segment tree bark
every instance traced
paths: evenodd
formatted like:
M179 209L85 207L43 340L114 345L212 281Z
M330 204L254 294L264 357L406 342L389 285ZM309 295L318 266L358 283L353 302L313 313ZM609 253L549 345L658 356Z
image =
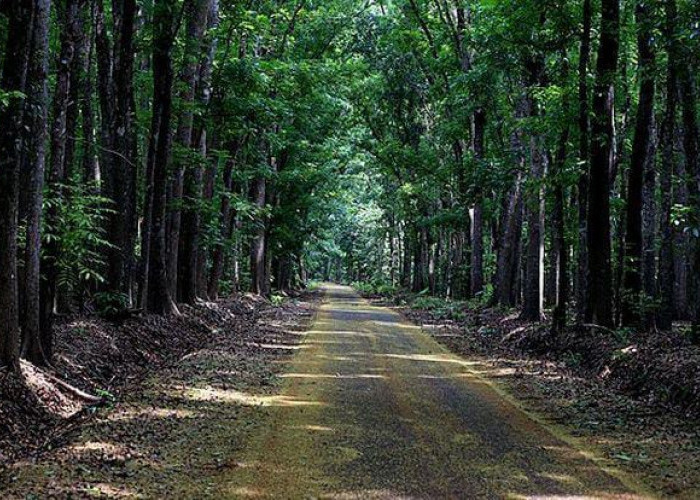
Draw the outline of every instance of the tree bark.
M93 72L95 48L94 37L94 26L96 22L96 0L89 0L89 18L92 29L84 29L83 33L84 39L83 46L84 56L83 79L81 89L82 127L84 143L82 170L83 168L83 182L91 187L93 191L97 190L100 177L99 166L97 159L94 131L95 118L92 100L93 96Z
M100 165L102 177L102 193L114 202L113 211L109 214L107 224L110 247L107 251L106 291L115 296L129 297L132 277L134 236L132 230L135 218L135 171L137 161L135 157L133 68L135 56L134 33L136 10L136 0L121 0L112 4L113 32L111 40L106 30L103 4L98 0L96 31L96 44L98 68L98 88L102 115L101 130L101 154Z
M700 165L698 157L698 150L699 131L697 122L696 95L696 90L694 86L692 66L690 54L686 54L686 61L681 65L680 84L682 107L682 115L684 139L685 162L689 202L695 210L696 214L700 212ZM689 251L689 266L687 290L687 301L690 311L692 326L692 336L694 343L700 344L700 238L694 235L690 238Z
M589 126L590 128L588 85L588 72L591 50L592 11L591 0L583 0L583 26L581 35L578 76L578 120L579 142L579 160L582 164L577 188L578 192L578 227L579 231L578 244L578 268L576 276L576 287L577 322L583 323L585 319L585 312L588 299L588 287L587 278L588 272L587 211L590 161Z
M643 253L643 216L645 173L650 162L655 92L655 53L652 40L653 17L646 2L638 2L636 9L636 21L638 29L639 69L641 83L631 161L628 176L625 254L626 254L623 285L624 289L622 305L622 324L629 326L639 326L641 319L640 315L643 302L641 295L643 291L642 283ZM653 169L649 175L653 176Z
M526 256L526 278L524 286L523 308L521 318L528 321L541 321L543 316L544 301L544 200L542 183L546 168L546 156L543 152L543 147L540 136L534 135L531 139L531 180L535 186L532 190L533 195L526 201L526 214L528 222L528 232Z
M19 324L17 268L17 252L19 185L19 172L22 149L24 99L16 96L10 99L7 106L0 106L0 121L3 125L0 129L0 365L6 366L15 371L19 371ZM24 92L31 41L33 8L31 2L8 2L6 13L8 20L8 34L4 53L14 56L5 57L2 74L1 87L4 92Z
M223 173L223 189L219 213L219 229L220 233L219 240L214 246L211 259L211 269L208 284L208 295L211 300L216 300L219 295L219 290L220 280L223 274L225 251L231 237L233 229L232 221L235 215L234 211L231 206L231 197L233 193L233 179L232 177L237 155L234 151L231 159L227 161Z
M675 270L674 261L675 254L674 243L674 236L671 215L675 192L673 185L676 125L677 94L678 88L677 65L678 53L677 49L676 32L677 13L676 0L666 0L666 18L665 31L668 62L667 64L666 101L665 115L660 138L661 155L658 167L661 196L661 211L659 223L660 241L658 276L659 308L656 319L656 325L661 330L670 330L676 313L674 295Z
M48 62L50 14L51 4L50 0L36 0L33 19L32 44L27 73L27 106L25 110L26 138L26 156L23 160L23 164L26 169L24 176L27 182L26 236L25 241L23 302L21 324L23 337L22 355L35 364L44 365L50 363L53 347L53 339L50 326L42 330L40 291L41 226L46 148L48 96Z
M502 306L511 307L516 304L515 285L517 279L519 256L519 241L522 224L522 181L519 174L515 181L515 185L509 196L505 220L503 226L497 261L495 291L495 301Z
M201 196L201 167L198 160L193 161L195 144L193 140L194 106L197 83L199 74L197 70L202 56L202 46L211 0L188 0L185 4L186 30L184 60L179 79L181 90L179 97L181 109L177 130L175 134L174 174L169 191L168 208L168 232L167 236L168 260L168 274L171 294L186 303L193 303L197 296L195 279L199 217L197 204ZM181 236L181 223L184 218L184 225Z
M151 140L148 169L148 176L152 184L150 188L150 221L148 251L148 280L145 289L147 311L157 314L167 314L176 313L177 309L170 294L167 271L165 229L167 168L172 142L170 128L172 105L172 86L173 82L172 51L175 34L174 20L176 5L175 0L156 0L154 7L154 30L153 63L154 92Z
M598 53L596 80L593 103L593 118L591 126L591 157L587 220L588 224L588 295L586 313L587 321L606 327L613 327L612 308L612 281L610 223L610 174L613 160L615 139L614 116L614 92L619 52L620 16L619 0L602 0L601 29L601 37Z
M68 173L68 166L72 159L72 151L68 151L68 135L75 135L75 116L70 117L73 121L69 123L68 115L70 103L77 93L75 88L81 68L76 64L77 54L83 42L83 28L81 14L82 0L67 0L59 13L61 29L61 43L53 102L53 116L51 128L51 158L48 174L49 189L55 201L46 209L46 223L48 227L57 227L60 215L59 210L60 202L65 196L63 189ZM41 300L41 328L44 336L50 337L53 326L53 315L57 292L58 270L56 266L60 251L58 239L52 238L45 245L42 261ZM42 348L48 360L51 356L50 341Z
M256 226L251 244L250 251L251 293L260 295L264 294L266 288L265 277L265 257L266 237L265 224L262 216L258 216L256 222ZM266 180L262 175L253 180L251 187L250 198L251 202L261 211L264 209L266 197Z
M479 188L476 194L476 201L473 208L471 230L472 243L471 278L471 295L476 296L483 292L484 280L483 257L484 252L483 243L483 203L482 198L483 194ZM486 115L484 109L478 109L474 114L473 118L474 122L474 155L477 171L481 171L484 158L484 140L486 121ZM477 184L480 178L477 174Z

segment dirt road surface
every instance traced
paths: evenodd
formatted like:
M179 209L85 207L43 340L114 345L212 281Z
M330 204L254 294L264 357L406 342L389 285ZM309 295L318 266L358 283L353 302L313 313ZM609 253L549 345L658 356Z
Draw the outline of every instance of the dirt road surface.
M391 309L371 306L350 288L326 284L326 300L285 378L283 394L271 404L271 419L246 446L246 456L222 481L217 492L223 497L302 498L545 498L557 499L612 498L648 498L633 480L607 468L592 455L577 449L570 441L518 408L508 397L478 376L478 364L451 354Z

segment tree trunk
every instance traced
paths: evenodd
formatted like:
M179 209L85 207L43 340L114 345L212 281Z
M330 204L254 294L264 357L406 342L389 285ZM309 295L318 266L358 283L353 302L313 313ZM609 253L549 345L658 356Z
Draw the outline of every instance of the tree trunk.
M23 336L22 355L35 364L44 365L50 363L53 349L53 338L50 326L42 330L40 295L41 219L42 215L47 127L48 91L47 81L48 71L49 29L51 4L50 0L37 0L35 4L32 35L32 45L27 74L27 105L24 119L27 132L26 145L26 155L22 162L27 171L23 175L27 182L26 238L25 243L23 302L21 324Z
M171 123L173 74L172 61L172 50L175 33L173 32L176 4L175 0L157 0L154 6L154 29L153 66L154 92L151 140L148 170L151 181L150 218L148 253L148 278L146 292L146 310L158 314L170 314L178 311L171 297L168 284L167 271L165 229L167 168L171 146L170 121Z
M403 253L401 277L400 281L403 288L408 289L411 283L411 253L412 255L411 246L412 248L411 242L410 233L405 223L404 225L403 236Z
M526 214L528 221L528 234L526 256L526 279L524 286L523 308L521 318L528 321L541 321L543 316L544 301L544 200L542 183L546 167L546 156L543 152L543 148L540 137L536 135L531 138L531 179L534 184L533 195L526 203Z
M666 0L666 21L665 32L668 57L666 91L666 107L664 120L662 127L660 142L661 151L660 164L658 165L661 196L661 204L660 225L659 229L661 241L659 253L658 279L659 307L656 319L656 326L661 330L671 330L675 312L674 287L675 276L674 255L674 237L671 216L675 191L673 187L674 159L674 145L676 130L677 89L678 85L677 70L677 61L676 20L677 12L675 0Z
M233 182L232 176L237 154L233 151L233 157L226 162L223 174L223 190L221 198L219 221L219 229L220 233L219 240L214 246L211 259L211 269L208 284L208 295L211 300L217 300L219 293L219 286L223 271L226 247L230 244L230 239L232 234L233 228L234 211L231 206L231 198Z
M259 295L264 294L266 286L265 281L265 259L266 233L264 221L261 215L256 222L253 239L251 243L250 254L251 292ZM252 182L250 196L251 201L260 211L264 210L266 197L266 181L264 177L260 176Z
M657 276L656 248L657 234L656 184L656 173L654 159L656 155L657 137L656 125L652 118L652 138L649 146L650 150L644 170L642 217L642 290L644 297L644 308L642 320L645 328L650 331L656 328L654 306L658 297L656 284Z
M652 15L649 11L650 7L646 3L638 2L636 9L636 21L638 29L639 69L641 83L631 161L628 176L625 255L626 254L623 286L624 290L622 305L622 323L628 326L638 326L641 319L640 313L643 303L642 299L643 237L643 215L645 172L650 162L655 90L655 53L652 40ZM653 170L649 173L653 177Z
M539 133L533 132L529 137L530 163L530 180L532 187L526 196L525 209L527 220L528 233L525 260L525 272L522 319L529 321L541 321L543 316L544 300L544 210L543 181L546 169L547 157L544 153L542 138ZM538 113L532 92L541 84L544 70L544 60L540 58L530 60L527 66L528 78L521 101L519 113L523 118L536 116Z
M193 162L193 148L199 145L193 141L194 103L199 74L198 69L202 55L202 46L211 0L187 0L185 4L185 15L187 22L183 67L180 73L179 82L182 89L179 96L180 105L182 109L174 141L175 145L174 157L175 171L169 191L168 208L168 273L171 294L186 303L193 303L197 297L195 272L196 268L199 213L197 205L201 197L201 165L199 159ZM181 235L181 222L184 222Z
M588 272L587 211L590 161L589 138L590 119L589 114L588 76L591 48L592 11L591 0L584 0L583 7L583 29L581 35L578 77L579 82L578 97L579 160L582 165L578 183L578 268L576 276L577 294L576 292L577 321L581 323L585 320L585 311L588 300L588 285L587 280Z
M483 243L483 203L481 199L483 193L479 189L476 195L476 202L473 208L471 228L471 295L475 297L483 291L484 281L483 256L484 252ZM481 171L484 158L484 138L486 122L486 116L483 109L478 109L474 114L474 157L477 164L477 170ZM477 183L479 180L479 176L477 176Z
M566 329L568 318L568 307L570 286L568 265L569 259L569 249L566 237L565 189L566 183L564 179L570 131L570 125L566 123L559 139L556 155L552 164L551 176L553 184L553 194L554 201L552 213L552 241L553 264L551 272L553 276L554 294L554 306L552 314L552 334L561 335ZM565 82L569 75L569 63L563 55L562 59L563 69L562 78ZM570 99L565 92L562 102L562 108L567 109L570 105Z
M22 148L24 100L18 97L10 98L7 106L0 106L0 190L0 365L9 367L15 371L19 371L19 326L17 268L17 254L19 182L19 172ZM25 92L26 75L31 42L32 20L32 6L30 2L11 2L7 5L8 31L5 52L14 56L5 57L2 74L1 87L4 92Z
M99 94L102 113L101 171L103 179L103 194L114 202L113 211L108 215L107 234L110 245L107 254L106 290L113 296L129 297L134 241L132 228L135 215L135 198L134 171L136 167L133 106L134 101L133 72L135 48L134 43L134 31L136 11L136 0L122 0L112 4L114 30L111 44L105 28L103 6L98 2L96 34Z
M686 169L687 187L690 205L700 214L700 164L698 160L698 131L696 101L696 91L694 87L693 72L686 65L691 63L687 60L682 66L680 78L684 140L684 146L686 161ZM689 250L689 266L687 290L687 300L690 310L693 342L700 344L700 238L694 236L690 239Z
M68 135L75 135L75 117L71 117L70 124L67 116L70 104L75 98L77 91L74 87L78 84L80 71L78 52L83 44L83 21L81 17L82 0L68 0L59 15L61 22L61 48L56 79L56 85L53 98L53 116L51 128L51 159L48 175L49 186L54 200L46 211L46 223L48 227L56 227L58 223L60 201L65 195L61 186L65 184L72 155L67 146ZM45 245L41 264L42 268L41 293L41 328L45 335L51 336L53 315L57 292L58 270L55 265L60 253L59 242L52 237ZM51 349L46 345L42 347L49 360L51 356ZM71 115L76 110L74 105Z
M497 261L497 268L495 288L495 300L500 306L511 307L517 302L514 292L517 278L519 257L519 242L522 223L522 188L520 175L518 175L513 188L509 196L505 220L503 226Z
M588 223L588 295L586 313L586 320L607 327L613 327L612 308L612 281L610 223L610 174L613 160L615 139L614 116L614 89L619 52L620 14L619 0L602 0L601 36L598 54L595 89L593 103L593 118L591 128L591 157L587 219Z
M97 159L94 132L94 124L95 120L92 100L93 96L93 65L95 49L94 36L94 27L91 31L83 29L83 50L85 54L83 71L84 75L81 88L82 125L84 144L82 170L83 168L83 182L96 191L100 179L99 166ZM96 24L96 0L90 0L89 19L92 26Z

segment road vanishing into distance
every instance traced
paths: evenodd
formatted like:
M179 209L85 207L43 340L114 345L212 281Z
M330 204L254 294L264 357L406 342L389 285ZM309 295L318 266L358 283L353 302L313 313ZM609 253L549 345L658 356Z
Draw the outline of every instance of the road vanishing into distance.
M270 420L245 445L245 459L221 483L220 495L235 498L538 498L561 499L607 498L648 498L633 486L634 482L604 468L592 457L557 437L545 424L527 415L477 373L481 363L456 357L422 331L388 308L372 306L349 287L324 285L325 300L287 372L282 392L271 407Z

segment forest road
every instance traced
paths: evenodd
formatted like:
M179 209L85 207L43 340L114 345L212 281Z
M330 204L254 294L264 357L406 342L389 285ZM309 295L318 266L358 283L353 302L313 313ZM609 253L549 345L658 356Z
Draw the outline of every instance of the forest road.
M285 377L282 393L270 409L269 421L246 444L242 460L219 484L219 496L230 498L548 498L648 498L631 480L605 468L589 454L583 453L521 410L477 374L479 364L453 355L418 328L388 308L372 306L348 287L325 285L325 301Z

